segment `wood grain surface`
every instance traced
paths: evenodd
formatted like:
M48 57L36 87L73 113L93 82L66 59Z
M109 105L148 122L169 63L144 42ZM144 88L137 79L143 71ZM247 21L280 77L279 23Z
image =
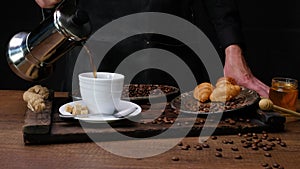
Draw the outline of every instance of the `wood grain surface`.
M26 104L22 99L23 91L2 90L0 93L0 142L0 162L1 168L16 168L20 169L25 168L35 169L58 168L125 168L133 169L154 168L201 168L205 169L216 168L226 168L230 169L235 168L263 168L260 163L268 163L270 166L276 163L288 169L295 169L299 168L300 162L300 125L299 118L288 116L286 123L285 131L268 133L268 137L262 140L263 143L268 144L274 143L275 145L272 150L264 151L263 149L253 150L250 148L244 148L242 143L246 136L230 135L221 135L216 138L209 138L206 143L210 146L201 150L197 150L193 147L199 143L199 137L187 137L182 140L183 146L175 146L163 153L154 156L143 158L129 158L120 156L107 151L94 142L84 143L77 143L38 145L25 145L23 141L23 134L22 130L24 123L26 108ZM146 151L157 146L157 141L155 142L150 140L141 151ZM124 145L124 150L129 141L125 141L113 142L112 143ZM222 148L222 157L216 157L217 148ZM276 138L286 143L287 147L277 144ZM65 96L65 93L56 93L56 96ZM235 159L236 155L241 155L242 159ZM235 145L238 149L238 151L231 150ZM271 154L271 157L265 157L266 152ZM191 148L184 150L186 145L190 145ZM261 133L256 133L260 138L264 135ZM163 143L167 140L160 139ZM233 143L223 143L229 141ZM273 138L268 140L267 138Z

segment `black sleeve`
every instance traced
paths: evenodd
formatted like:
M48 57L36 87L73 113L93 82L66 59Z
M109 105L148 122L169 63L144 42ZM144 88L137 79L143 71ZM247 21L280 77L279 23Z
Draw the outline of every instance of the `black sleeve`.
M222 48L224 49L230 45L235 44L240 45L243 49L245 46L243 40L243 36L241 28L241 23L237 2L234 0L205 0L207 10L214 26L216 30L217 34L221 47Z

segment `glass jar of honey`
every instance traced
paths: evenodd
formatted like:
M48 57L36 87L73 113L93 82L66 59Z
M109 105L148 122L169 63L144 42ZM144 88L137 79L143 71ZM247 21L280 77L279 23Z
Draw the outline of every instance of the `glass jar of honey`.
M281 77L275 77L273 78L272 79L272 85L269 92L269 97L275 105L283 107L291 110L296 111L296 105L298 97L298 91L297 86L298 88L298 82L296 79Z

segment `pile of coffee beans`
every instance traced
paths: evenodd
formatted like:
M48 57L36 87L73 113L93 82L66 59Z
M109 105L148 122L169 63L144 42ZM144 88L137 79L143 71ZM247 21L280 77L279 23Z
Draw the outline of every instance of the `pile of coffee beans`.
M285 147L287 146L285 142L279 137L272 137L265 131L264 131L259 135L255 133L251 133L243 134L239 133L238 135L241 139L241 142L244 148L251 148L251 150L255 151L262 150L265 157L272 157L271 151L276 147L276 145L281 147ZM275 168L279 168L283 169L284 167L277 163L274 163L272 166L267 163L262 163L261 166L266 168L270 168L274 167Z
M184 111L197 112L201 114L201 113L216 112L222 112L228 110L232 110L243 107L248 104L245 102L248 102L247 101L246 97L240 96L242 97L237 97L231 100L224 103L222 102L206 102L204 103L200 102L192 97L192 93L190 92L188 93L182 94L181 97L178 97L173 100L172 103L175 106L173 107L177 107Z
M172 118L168 118L165 116L161 116L155 119L150 123L155 124L163 124L161 123L168 124L173 124L174 123L174 119Z
M175 87L164 85L146 84L130 84L124 86L122 94L122 98L129 98L127 97L134 98L141 98L148 97L150 94L155 96L166 95L178 92L178 89ZM160 90L157 90L158 89Z
M282 139L278 137L270 137L264 130L261 135L262 136L258 136L258 134L254 133L243 134L239 133L238 136L241 137L241 143L243 143L243 147L246 148L252 148L252 150L257 150L261 149L265 151L270 151L274 149L272 148L276 146L276 144L282 147L286 147L286 143L282 141Z
M224 146L215 147L215 151L214 156L218 158L221 158L228 155L224 154L223 155L224 149L228 149L228 145L230 145L230 150L233 152L238 152L234 154L232 158L233 158L237 160L242 160L243 156L237 153L242 149L248 149L251 151L261 151L263 156L267 158L271 158L273 156L272 155L271 151L277 148L276 147L276 146L284 148L288 146L287 145L280 137L273 137L269 135L266 131L262 131L261 133L238 133L238 135L237 135L239 143L236 143L232 140L227 137L220 139L223 136L212 136L209 138L213 141L220 141L220 145L224 145ZM261 167L273 169L274 168L284 169L284 166L280 165L279 163L275 162L273 164L269 164L269 163L264 162L260 164ZM198 143L193 146L194 150L200 150L212 148L211 147L207 141L203 143L202 144ZM182 150L183 150L187 151L192 149L190 145L188 144L183 144L181 141L177 146ZM179 161L179 160L178 156L175 160L172 158L173 161ZM233 155L231 154L230 154L231 157ZM229 151L225 151L225 153L227 152ZM226 143L227 146L225 146Z

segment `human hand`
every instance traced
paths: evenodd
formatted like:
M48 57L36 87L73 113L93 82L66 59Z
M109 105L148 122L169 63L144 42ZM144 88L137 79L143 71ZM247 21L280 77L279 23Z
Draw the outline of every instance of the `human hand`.
M35 0L38 5L42 8L52 8L57 4L63 0Z
M257 92L261 97L268 98L269 96L269 86L268 86L262 82L253 75L244 58L242 53L242 49L237 45L229 45L225 50L226 60L225 58L224 72L224 76L226 76L234 78L238 84L245 87L253 90Z

